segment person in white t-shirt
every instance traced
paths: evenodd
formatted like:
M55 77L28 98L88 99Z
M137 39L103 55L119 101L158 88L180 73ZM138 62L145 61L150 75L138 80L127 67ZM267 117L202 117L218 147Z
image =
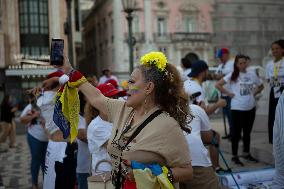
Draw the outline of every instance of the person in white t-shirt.
M25 107L20 116L20 119L21 123L26 124L28 128L27 131L27 139L30 150L31 156L31 165L30 170L31 168L32 182L32 189L37 189L39 188L38 183L38 178L40 166L44 174L45 162L45 156L48 142L48 138L46 133L45 130L45 124L43 119L42 119L40 110L36 103L36 99L32 94L30 97L30 103Z
M99 84L102 84L107 82L108 80L113 79L118 83L119 83L119 82L116 76L112 75L112 72L108 69L106 69L102 71L103 75L104 76L101 76L99 80Z
M219 58L220 62L220 63L217 68L214 78L218 80L222 78L226 75L232 72L234 68L234 62L231 58L230 60L230 53L229 49L225 48L221 48L220 50L219 48L216 54L217 58ZM232 124L231 107L230 109L231 99L231 98L225 94L222 93L221 96L222 99L226 100L227 104L224 108L223 106L223 116L224 114L227 118L229 126L229 134L226 136L222 138L226 139L230 139L231 138ZM227 86L225 85L224 87L226 88Z
M202 83L206 80L208 72L208 68L207 63L201 60L199 60L192 64L192 69L190 74L189 75L190 79L186 80L184 83L184 87L185 91L193 103L203 108L207 114L208 115L212 114L216 109L226 106L226 102L224 99L220 99L215 103L211 105L207 105L207 103L205 97L205 93L202 87ZM218 152L215 146L211 145L210 144L209 150L210 148L210 154L213 165L213 166L216 170L216 172L220 172L225 170L221 168L219 164L219 159ZM220 137L218 133L212 130L218 144L220 143Z
M234 66L234 72L230 73L216 83L216 88L220 90L223 93L231 97L231 106L233 126L232 139L232 155L233 153L232 161L242 166L245 165L239 160L238 153L238 144L241 137L241 133L243 129L243 141L244 145L242 157L253 162L257 162L257 160L251 156L250 151L250 133L251 133L255 117L256 107L255 96L263 90L263 85L261 81L258 77L254 72L247 71L247 67L248 65L247 60L247 56L243 55L237 55L235 59ZM228 84L228 89L222 87L226 84Z
M98 111L94 108L88 105L87 106L88 111L85 112L86 116L86 120L88 124L89 123L87 131L88 147L92 156L92 174L93 176L98 175L104 172L108 172L112 170L112 168L111 164L106 162L102 162L102 161L106 161L110 162L110 158L107 152L106 146L111 135L112 127L112 123L105 121L98 115ZM111 83L105 83L107 84L102 84L96 87L103 93L101 94L105 95L107 97L112 98L116 98L120 96L121 92L116 89ZM91 117L92 121L90 123L90 119Z
M266 77L267 81L270 83L270 87L269 108L268 125L269 137L269 142L272 143L273 141L273 128L275 116L275 111L277 103L281 93L284 89L284 57L283 59L284 53L284 40L279 40L272 43L271 47L273 58L273 60L271 60L267 63L266 68Z
M210 144L213 138L213 135L211 131L212 128L207 115L205 111L200 107L196 105L192 104L189 107L194 117L192 121L191 121L189 125L192 129L190 134L185 133L187 142L190 148L190 152L194 174L192 180L181 184L181 189L191 188L206 189L208 188L213 189L218 189L220 188L217 175L214 171L209 155L208 151L204 145L205 144Z
M79 115L78 133L77 138L78 149L77 156L77 165L76 169L77 177L78 189L88 189L88 184L87 179L90 175L91 157L91 155L88 148L87 133L87 127L85 119L83 116Z

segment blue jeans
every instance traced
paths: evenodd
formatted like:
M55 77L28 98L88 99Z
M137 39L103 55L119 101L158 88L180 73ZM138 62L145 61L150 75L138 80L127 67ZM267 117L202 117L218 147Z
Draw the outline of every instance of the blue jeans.
M88 189L88 185L87 178L91 175L88 173L77 173L77 179L78 185L78 189Z
M223 112L226 117L227 117L229 126L229 135L232 135L232 130L233 126L232 122L231 107L231 98L228 96L221 96L222 99L226 100L227 104L224 108L223 106Z
M28 133L27 136L27 141L30 149L31 157L31 168L30 166L32 178L32 183L33 185L37 185L38 183L38 178L40 166L42 170L42 174L44 172L45 160L45 156L48 142L43 142L38 140Z

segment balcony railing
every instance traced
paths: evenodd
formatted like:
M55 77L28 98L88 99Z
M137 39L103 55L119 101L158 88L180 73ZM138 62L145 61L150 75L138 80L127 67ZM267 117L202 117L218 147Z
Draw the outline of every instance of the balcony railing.
M165 33L161 34L157 33L154 34L154 41L157 42L181 42L185 41L200 42L211 42L212 38L212 34L208 33L196 33L182 32L179 32L175 33Z
M175 33L171 34L171 38L173 42L187 41L200 42L211 42L212 38L212 34L208 33L193 33L182 32L178 33Z

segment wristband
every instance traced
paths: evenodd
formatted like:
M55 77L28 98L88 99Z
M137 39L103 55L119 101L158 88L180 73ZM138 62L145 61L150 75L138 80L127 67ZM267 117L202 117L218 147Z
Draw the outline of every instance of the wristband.
M167 176L169 181L173 184L174 183L174 179L173 174L171 168L167 167L168 171Z

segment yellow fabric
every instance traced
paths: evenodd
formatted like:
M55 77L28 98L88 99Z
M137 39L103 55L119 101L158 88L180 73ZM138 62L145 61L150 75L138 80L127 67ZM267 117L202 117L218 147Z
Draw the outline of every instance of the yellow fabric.
M163 173L157 176L153 175L150 169L149 168L143 169L145 170L139 169L133 169L133 172L136 184L137 189L158 189L156 188L163 189L174 189L174 188L171 182L168 180L167 175L168 169L165 167L163 167Z
M70 123L70 139L72 143L75 139L78 133L77 129L78 127L79 119L80 103L79 98L78 91L77 87L81 84L87 82L86 78L83 76L82 78L74 82L68 82L64 87L64 89L61 95L58 93L60 96L60 99L59 99L62 104L62 110L63 114L65 117Z

